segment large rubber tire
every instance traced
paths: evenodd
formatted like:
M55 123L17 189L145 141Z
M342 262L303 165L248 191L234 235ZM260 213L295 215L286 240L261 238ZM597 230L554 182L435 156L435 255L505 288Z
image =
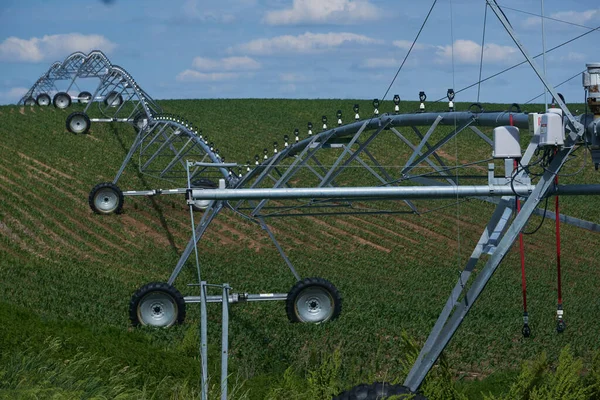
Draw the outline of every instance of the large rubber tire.
M289 292L286 301L286 310L288 317L291 322L305 322L317 324L336 319L342 311L342 299L340 294L334 285L330 282L322 278L316 277L312 278L306 278L296 283Z
M114 108L118 107L123 103L123 99L122 95L115 91L112 91L104 98L104 102L105 106L113 107Z
M88 199L90 207L96 214L109 214L113 213L118 214L122 212L124 197L123 193L118 186L112 183L100 183L93 188L90 193Z
M90 92L84 91L78 95L78 102L84 104L86 104L90 102L92 98L92 94Z
M142 287L134 293L131 299L129 307L129 317L133 326L138 326L169 327L176 324L183 324L186 314L186 306L184 298L178 290L169 284L160 282L152 282Z
M45 107L50 105L51 101L51 99L49 95L45 93L42 93L38 95L36 99L36 103L38 106Z
M64 109L68 108L71 104L72 100L69 94L64 92L60 92L56 93L53 99L53 106L59 109Z
M88 134L91 124L90 118L83 112L74 112L69 115L66 120L66 129L70 132L76 134Z
M387 383L378 382L371 384L360 384L349 390L341 393L333 398L332 400L376 400L385 399L391 396L399 396L395 398L401 399L405 397L408 399L417 400L427 400L424 396L412 392L407 387L400 385L395 385Z
M36 100L31 96L24 100L24 105L27 106L34 106L36 104Z

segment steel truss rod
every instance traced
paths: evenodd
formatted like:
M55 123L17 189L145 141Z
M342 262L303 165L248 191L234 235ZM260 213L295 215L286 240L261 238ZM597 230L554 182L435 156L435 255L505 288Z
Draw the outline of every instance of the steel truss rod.
M405 174L409 172L416 166L445 144L462 131L473 123L473 120L468 120L454 130L449 134L443 138L437 143L429 148L429 150L419 157L414 161L405 167L401 172L401 174Z
M558 105L562 110L567 122L571 129L570 137L573 141L578 137L578 133L581 129L581 124L577 121L575 119L552 85L548 83L543 73L535 63L533 59L529 54L517 36L514 30L495 0L486 0L486 1L504 27L507 32L515 43L543 84L553 97Z
M431 333L427 340L430 344L426 350L424 347L403 384L414 391L418 389L427 374L462 322L489 281L541 200L546 196L548 191L552 191L551 186L556 175L574 148L563 148L558 152L531 194L524 203L521 211L517 215L483 268L467 291L461 285L461 293L465 293L460 301L452 299L459 298L451 296L448 302L453 304L453 310L452 314L443 311L436 323L437 329Z
M220 201L214 202L205 210L201 219L196 228L195 234L190 239L179 259L168 281L168 284L172 285L181 271L186 262L194 250L196 245L201 238L212 221L224 207L224 203Z

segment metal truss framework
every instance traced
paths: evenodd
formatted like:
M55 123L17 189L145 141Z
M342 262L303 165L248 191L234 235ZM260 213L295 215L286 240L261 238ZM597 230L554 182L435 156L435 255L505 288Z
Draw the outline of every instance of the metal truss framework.
M516 126L521 129L530 129L530 115L518 112L455 112L376 115L369 119L324 129L301 140L296 134L294 144L286 139L283 149L275 148L272 155L265 149L263 157L256 156L254 165L225 164L211 145L190 124L173 117L159 117L146 101L139 101L128 118L143 110L147 118L113 182L115 184L136 151L140 151L140 170L166 179L181 180L184 172L191 167L185 188L167 190L126 191L124 196L187 193L189 202L210 200L211 204L204 213L168 280L172 286L212 222L226 208L258 224L266 232L292 274L299 281L301 276L296 270L267 223L268 218L313 215L404 213L417 214L424 212L414 200L421 199L475 197L495 204L495 210L476 244L404 384L412 391L416 391L476 301L531 216L542 213L537 207L542 199L555 194L600 194L599 185L553 186L554 179L575 149L583 143L598 143L600 124L596 115L573 116L526 52L494 0L486 0L557 102L564 115L566 137L564 146L558 149L542 176L534 183L526 171L538 147L539 136L534 135L520 161L522 168L513 171L512 160L504 163L503 177L496 177L494 164L487 158L465 165L451 165L444 158L444 147L459 135L469 134L491 148L494 141L478 127ZM142 93L122 71L105 77L94 96L108 96L115 92L127 99ZM193 189L192 181L199 177L221 178L223 182L221 189ZM583 228L600 231L598 224L561 215L560 219ZM202 288L201 298L187 296L186 301L203 303L201 318L206 319L205 303L208 299ZM515 195L526 199L518 215L512 219ZM465 179L484 180L483 184L468 187L461 184ZM391 208L383 210L379 204L385 200L397 200ZM475 267L484 257L488 257L483 268L472 278ZM101 111L105 116L109 107L120 109L109 101ZM399 145L390 152L389 145L393 139ZM285 299L285 294L274 294L277 299ZM199 284L206 285L201 279L198 266Z
M81 52L76 52L66 57L63 62L58 61L53 63L50 67L34 84L19 101L17 105L26 105L27 102L35 101L40 94L53 94L59 92L67 92L73 87L78 88L76 81L79 78L100 78L105 75L112 66L105 54L97 50L93 50L87 55ZM57 86L57 81L69 81L65 89L60 91Z
M62 62L55 62L34 84L20 100L17 104L22 105L49 105L53 93L55 106L58 95L63 101L58 105L61 109L69 106L72 99L87 104L84 111L85 116L79 113L73 125L70 124L73 114L67 119L67 129L78 134L78 130L87 131L90 122L133 122L140 128L152 121L153 116L161 113L162 109L137 83L133 78L124 68L112 64L105 54L95 49L86 55L80 52L76 52L70 55ZM99 81L97 88L92 92L82 92L77 83L78 79L95 78ZM101 118L90 118L86 115L91 111L92 103L97 103ZM78 96L72 98L68 93L72 88L76 88L81 92ZM59 87L57 84L62 81L67 81L68 85Z
M125 158L112 183L116 184L128 164L137 152L138 157L139 172L176 183L186 182L187 176L187 169L185 160L190 159L198 160L198 164L191 172L190 178L192 182L198 177L216 180L223 178L229 181L232 177L218 152L213 143L209 143L195 127L185 120L173 116L155 115L150 123L138 131L134 142ZM159 194L155 191L140 191L136 192L124 192L128 195L150 195ZM175 189L174 193L185 193L187 189ZM147 112L152 113L152 108L146 107ZM107 86L108 89L114 89L114 86ZM147 104L140 104L142 108ZM123 85L120 80L118 85Z

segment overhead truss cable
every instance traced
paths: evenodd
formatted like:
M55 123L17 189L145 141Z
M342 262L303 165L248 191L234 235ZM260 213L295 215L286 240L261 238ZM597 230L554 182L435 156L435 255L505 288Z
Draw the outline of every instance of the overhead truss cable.
M437 2L437 0L434 0L417 34L411 45L400 66L394 76L384 95L382 96L381 100L384 100L389 92L405 63L417 41L425 25Z
M486 81L494 78L509 71L529 62L525 60L496 73L491 75L483 79L465 87L454 92L456 94L460 93ZM549 53L562 47L589 34L600 30L600 25L595 28L591 28L589 31L577 36L570 39L558 45L547 50L546 53ZM446 99L445 96L433 101L435 102L439 102ZM532 59L536 59L544 54L540 53L532 57Z

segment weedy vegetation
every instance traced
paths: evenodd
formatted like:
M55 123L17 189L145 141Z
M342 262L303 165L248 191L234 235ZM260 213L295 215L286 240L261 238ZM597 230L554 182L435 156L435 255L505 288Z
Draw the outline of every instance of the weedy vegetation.
M93 124L88 135L72 135L65 130L65 119L78 105L63 111L51 108L2 106L0 110L0 392L2 398L86 398L181 399L199 396L198 324L200 307L189 305L185 324L168 329L130 328L127 310L132 293L150 281L166 281L190 236L189 214L183 196L127 197L122 215L95 216L88 206L88 192L97 183L112 180L133 141L134 129L126 124ZM458 204L421 202L432 211L418 215L373 215L330 217L274 218L267 221L302 276L321 276L333 282L344 296L344 306L340 319L323 325L289 324L283 304L273 302L232 305L230 312L230 374L231 399L326 399L359 383L379 381L402 383L494 207L476 199ZM560 335L555 332L556 283L553 221L547 220L535 235L525 237L531 336L525 340L521 334L522 318L519 249L512 249L423 386L424 393L432 399L490 398L555 399L598 398L599 367L598 358L598 233L562 225L563 293L567 331ZM325 113L334 124L336 109L343 109L345 121L351 121L353 100L251 100L176 100L160 102L167 112L178 113L201 127L229 161L245 162L298 128L305 138L307 120L317 124ZM199 245L204 278L211 283L228 283L238 292L283 292L295 282L264 231L229 211L221 213ZM491 157L491 151L468 133L457 138L445 160L451 165ZM211 303L209 307L209 351L212 394L218 393L220 349L220 307ZM593 183L599 179L583 149L566 166L561 183ZM598 223L599 200L594 197L563 197L561 212ZM123 190L171 187L169 183L139 173L133 160L118 183ZM190 263L175 284L185 294L197 294L195 273ZM380 143L392 163L402 160L394 144ZM363 118L373 109L368 101L359 101ZM402 102L403 112L416 111L418 103ZM385 102L380 112L392 112L393 103ZM567 176L579 169L587 157L587 165L577 175ZM507 109L502 105L485 105L486 109ZM533 217L529 229L539 224L539 217ZM541 106L531 105L527 111L539 111ZM522 131L523 148L529 135ZM428 104L443 110L444 104Z

